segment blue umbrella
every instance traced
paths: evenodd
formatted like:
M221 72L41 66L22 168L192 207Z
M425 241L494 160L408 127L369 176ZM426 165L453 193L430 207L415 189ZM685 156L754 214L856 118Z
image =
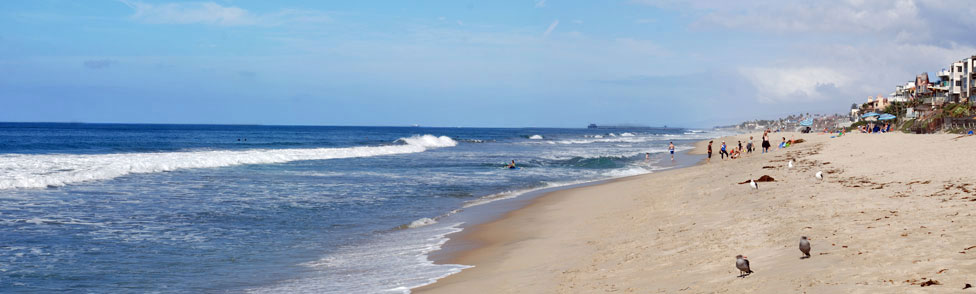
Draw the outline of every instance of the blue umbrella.
M875 112L870 112L861 116L861 118L874 117L872 116L877 116L881 115Z
M896 118L896 116L895 115L887 114L883 114L877 119L882 120L892 120Z
M813 119L811 118L807 118L809 119L806 119L801 122L800 123L801 126L812 126L813 124Z

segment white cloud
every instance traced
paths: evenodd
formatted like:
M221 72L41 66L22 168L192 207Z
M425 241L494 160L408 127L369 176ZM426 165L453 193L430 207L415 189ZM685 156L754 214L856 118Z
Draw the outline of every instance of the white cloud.
M156 23L187 24L198 23L222 25L244 25L253 24L253 17L246 10L236 7L225 7L212 2L178 3L152 4L135 1L121 1L134 9L134 13L130 18L149 23Z
M697 28L724 28L777 33L816 33L849 35L854 34L883 34L892 38L901 37L900 41L911 42L938 42L949 38L976 45L972 32L976 30L976 6L969 0L855 0L791 1L760 0L756 1L689 0L635 0L631 2L667 9L691 10L702 16L692 25Z
M914 80L915 75L926 72L934 79L936 72L954 61L976 54L976 47L959 45L948 47L919 44L899 44L891 42L866 45L836 44L823 44L795 52L786 58L774 59L761 66L740 66L739 74L755 88L758 101L764 103L781 103L827 101L839 102L844 101L860 101L870 95L888 95L897 85Z
M559 23L559 20L555 20L555 21L551 23L544 33L543 36L543 37L547 37L555 30Z
M293 9L283 9L276 12L265 14L255 14L237 6L225 6L212 2L187 2L154 4L128 0L118 0L134 10L130 18L144 23L161 24L204 24L226 26L264 25L279 25L287 23L305 23L326 22L332 20L327 14L317 11Z
M686 0L634 0L631 2L677 11L692 18L692 34L697 30L723 30L749 32L757 46L746 46L736 52L733 60L723 61L723 66L734 69L754 90L756 99L761 103L789 105L795 102L813 102L841 105L848 101L860 101L870 95L889 94L896 85L911 80L922 71L933 74L953 61L976 54L976 16L976 6L965 0L843 0L797 1L761 0L752 1Z
M757 91L759 101L764 103L785 102L806 102L829 99L831 94L836 93L838 88L846 86L849 80L848 76L833 69L820 67L754 67L741 69L741 74L754 85Z
M546 6L546 0L536 0L535 5L536 8L542 8Z
M723 9L714 11L701 19L698 25L709 26L713 25L734 28L747 28L783 32L877 32L881 31L907 29L921 24L918 19L919 7L911 0L901 0L897 1L825 1L793 2L785 1L745 7L738 9Z

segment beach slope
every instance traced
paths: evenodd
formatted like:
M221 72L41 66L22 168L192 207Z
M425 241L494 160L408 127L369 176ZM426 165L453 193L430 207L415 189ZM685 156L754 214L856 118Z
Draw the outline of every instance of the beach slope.
M954 135L855 134L833 139L824 134L794 134L806 142L767 154L754 153L741 159L724 161L715 156L710 163L547 194L498 220L473 227L458 236L482 245L459 254L448 262L476 266L414 291L420 293L677 293L959 293L967 283L976 284L976 217L976 137L958 137ZM749 257L754 274L740 278L734 262L738 253ZM812 258L805 259L797 247L801 236L810 238ZM765 175L776 179L772 182L760 182L758 191L740 183ZM725 141L748 140L746 134ZM814 176L819 170L825 176L822 181ZM793 160L795 168L787 168L788 160Z

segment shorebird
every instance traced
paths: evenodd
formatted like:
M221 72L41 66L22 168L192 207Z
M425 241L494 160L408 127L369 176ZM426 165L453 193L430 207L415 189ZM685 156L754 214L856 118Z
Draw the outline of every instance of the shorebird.
M820 180L823 180L823 176L822 171L818 171L815 175L816 178Z
M811 247L810 242L809 242L807 237L805 236L801 236L801 239L799 243L799 247L800 251L805 255L801 258L809 258L811 257L810 253Z
M751 188L756 189L758 189L758 185L755 181L750 179L750 184Z
M741 255L737 255L736 258L736 268L741 271L740 272L740 277L744 277L752 273L749 262L746 257Z
M793 168L794 164L793 166L793 160L790 160L788 164L788 168Z

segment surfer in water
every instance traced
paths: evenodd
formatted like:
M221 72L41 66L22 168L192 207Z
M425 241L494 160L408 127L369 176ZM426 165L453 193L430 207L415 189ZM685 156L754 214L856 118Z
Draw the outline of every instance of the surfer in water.
M514 160L512 160L510 164L507 165L507 168L511 169L515 169L517 168Z

